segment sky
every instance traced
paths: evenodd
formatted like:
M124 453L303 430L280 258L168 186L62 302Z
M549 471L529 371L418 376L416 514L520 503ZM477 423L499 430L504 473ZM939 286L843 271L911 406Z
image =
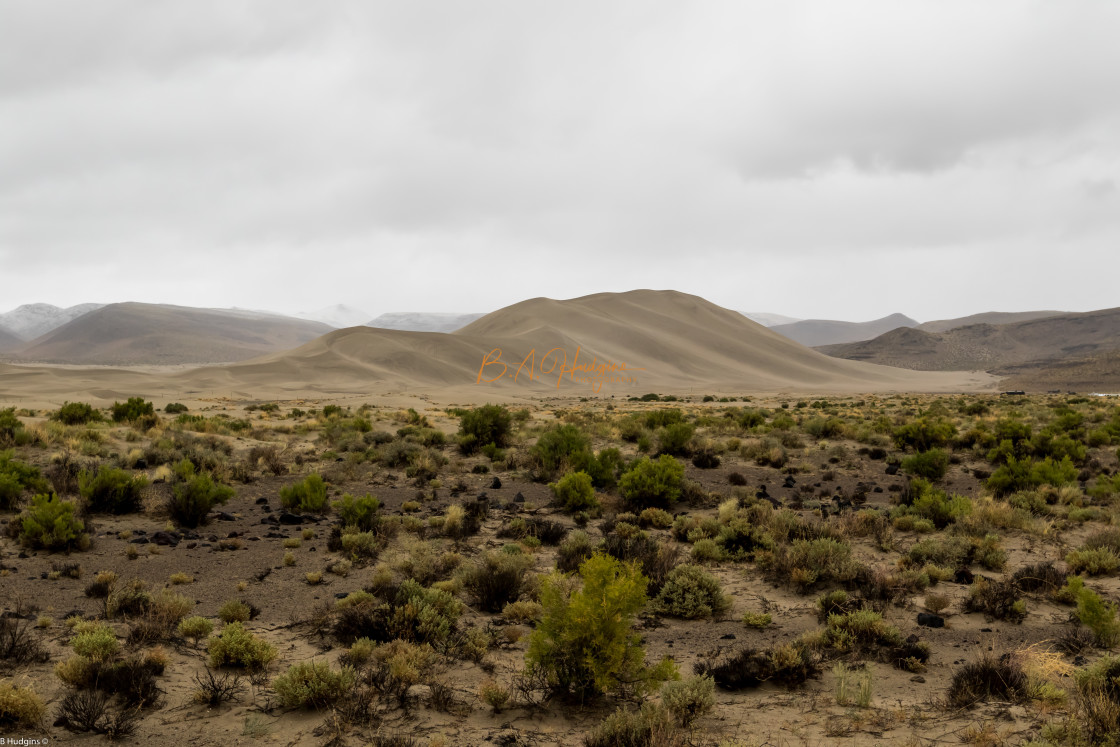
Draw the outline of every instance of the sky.
M885 0L583 1L496 1L114 0L0 0L0 312L22 304L137 301L297 312L342 303L376 314L392 311L484 312L536 296L562 298L639 288L673 288L737 310L862 321L900 311L922 322L993 310L1085 310L1120 306L1120 4L1109 0Z

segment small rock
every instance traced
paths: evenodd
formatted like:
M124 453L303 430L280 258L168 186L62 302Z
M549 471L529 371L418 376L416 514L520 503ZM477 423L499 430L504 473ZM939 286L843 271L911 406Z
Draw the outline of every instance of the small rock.
M727 633L729 634L725 634L720 637L721 640L734 640L736 639L736 635L732 633Z
M919 675L915 675L909 679L912 682L924 684L926 681L923 676Z
M259 497L255 502L256 505L267 505L268 501L268 499L264 497Z
M303 523L303 517L299 515L286 511L284 511L279 515L278 520L280 524L289 525L297 525Z
M148 544L152 541L145 537L137 537L130 540L130 544L135 544L139 545Z
M945 626L944 618L938 615L927 613L918 613L917 619L918 625L935 628L941 628Z
M885 473L888 475L896 475L899 470L899 464L893 463L886 466Z
M178 545L181 540L181 536L176 532L159 531L153 534L151 539L154 544L174 547Z
M235 538L239 537L241 533L236 531L232 531L227 534L227 538Z
M231 522L236 520L235 517L228 513L223 511L218 513L217 517L219 521L227 521Z
M198 542L190 542L187 546L186 545L187 549L194 549L198 546Z
M345 592L338 592L333 596L337 599L343 599L347 597L349 593Z
M213 543L218 542L219 538L214 534L207 536L208 543L209 542Z
M514 502L520 503L524 503L526 499L520 491L514 496Z
M982 628L981 627L980 632L987 633L993 632L991 628Z
M489 489L499 489L502 487L502 483L500 479L496 475L491 482Z
M315 546L311 546L308 550L310 552L317 552L317 548Z

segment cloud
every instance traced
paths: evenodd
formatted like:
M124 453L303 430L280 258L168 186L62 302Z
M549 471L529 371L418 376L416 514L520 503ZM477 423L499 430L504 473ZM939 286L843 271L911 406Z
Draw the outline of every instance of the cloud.
M375 313L397 309L484 310L535 295L560 297L637 287L677 287L735 307L811 316L870 318L906 308L916 299L875 290L901 274L927 275L930 256L981 258L984 268L1047 251L1101 256L1120 236L1113 184L1119 163L1120 9L1107 3L962 2L709 2L531 3L216 1L177 5L109 0L102 3L5 3L0 52L0 261L19 289L15 302L125 299L300 309L347 301ZM1018 308L1059 305L1028 291L1051 280L1048 270L1023 266L1006 303ZM948 292L940 317L989 309L990 301ZM861 291L840 295L792 279L828 268L828 283ZM1107 306L1105 291L1071 300Z

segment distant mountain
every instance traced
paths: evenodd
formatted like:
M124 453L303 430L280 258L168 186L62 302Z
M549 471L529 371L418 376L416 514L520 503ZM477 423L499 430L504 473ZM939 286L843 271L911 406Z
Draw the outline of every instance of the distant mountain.
M904 315L897 313L880 319L866 322L852 322L828 320L805 320L788 324L782 324L770 327L773 331L809 347L813 347L873 339L887 331L902 327L916 327L918 322Z
M778 325L795 323L803 320L779 314L763 312L746 312L740 311L740 313L752 320L767 327L773 327Z
M917 325L917 329L929 332L942 332L961 327L979 324L1006 324L1043 318L1059 315L1067 312L1055 311L1028 311L1026 312L987 312L954 319L931 321Z
M22 345L24 341L20 337L0 325L0 351L5 351Z
M138 303L118 303L96 309L6 354L10 360L76 364L121 365L180 364L233 362L296 347L331 331L331 327L321 323L259 312L227 309L205 309Z
M91 311L101 308L103 304L86 303L65 308L43 303L35 303L22 305L13 310L0 314L0 325L24 340L31 340L63 325Z
M386 329L406 331L435 332L453 332L486 315L482 313L445 313L423 312L392 312L382 314L373 320L366 322L365 326Z
M1023 374L1022 364L1053 365L1058 361L1091 356L1120 348L1120 308L1082 313L1063 313L1042 318L999 325L980 324L954 328L944 332L927 332L920 329L896 329L871 340L841 345L821 346L818 350L837 357L921 370L996 370L1014 366L1019 374Z
M343 328L364 325L369 318L368 313L351 306L340 304L336 304L311 312L300 312L294 316L298 318L320 322L335 328Z

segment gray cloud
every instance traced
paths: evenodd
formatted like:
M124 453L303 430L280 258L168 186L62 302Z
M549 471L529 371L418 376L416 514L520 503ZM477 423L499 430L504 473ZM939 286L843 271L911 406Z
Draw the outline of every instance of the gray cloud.
M638 287L676 287L734 308L859 319L900 311L922 319L999 309L1104 307L1115 303L1111 289L1091 278L1056 288L1049 256L1119 268L1112 252L1120 233L1114 186L1119 163L1120 9L1109 3L1045 4L1025 2L563 3L196 2L0 2L0 265L16 290L7 303L146 300L298 310L344 301L369 310L485 310L535 295L559 297ZM942 282L937 292L915 293L912 284ZM1015 281L996 285L986 273L1009 274Z

